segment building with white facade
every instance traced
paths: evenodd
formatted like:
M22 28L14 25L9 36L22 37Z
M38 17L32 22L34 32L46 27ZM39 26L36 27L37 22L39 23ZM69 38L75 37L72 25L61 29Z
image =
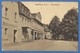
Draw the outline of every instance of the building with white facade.
M2 42L5 43L11 43L25 41L29 41L39 39L43 39L44 37L44 29L43 25L41 21L41 16L40 12L36 13L32 13L30 11L30 9L29 9L24 5L20 2L2 2ZM35 16L33 15L35 14Z

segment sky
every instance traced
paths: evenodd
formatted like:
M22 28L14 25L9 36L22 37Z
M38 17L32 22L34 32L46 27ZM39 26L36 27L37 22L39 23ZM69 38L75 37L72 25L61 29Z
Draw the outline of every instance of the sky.
M42 17L42 18L41 22L45 24L49 24L52 19L56 14L57 18L58 16L60 20L61 21L64 16L67 12L69 10L73 8L78 8L78 2L22 2L24 5L30 9L31 13L35 13L40 12Z

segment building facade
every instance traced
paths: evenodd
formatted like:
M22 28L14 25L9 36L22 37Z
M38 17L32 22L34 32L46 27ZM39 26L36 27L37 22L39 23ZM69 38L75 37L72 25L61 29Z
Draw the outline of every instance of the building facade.
M42 23L41 22L41 14L39 12L37 13L32 13L31 14L30 9L28 9L25 5L20 2L2 2L2 42L5 43L11 43L25 41L30 41L38 39L43 39L44 37L44 28ZM34 16L33 14L34 14L36 15Z
M44 28L45 34L45 39L51 40L52 38L52 33L50 29L49 29L47 24L44 24Z

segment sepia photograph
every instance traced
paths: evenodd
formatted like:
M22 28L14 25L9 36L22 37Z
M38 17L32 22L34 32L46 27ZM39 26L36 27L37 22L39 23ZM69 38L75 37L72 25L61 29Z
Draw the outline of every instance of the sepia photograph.
M27 2L29 1L21 2L9 2L3 1L2 4L2 51L78 51L78 2Z

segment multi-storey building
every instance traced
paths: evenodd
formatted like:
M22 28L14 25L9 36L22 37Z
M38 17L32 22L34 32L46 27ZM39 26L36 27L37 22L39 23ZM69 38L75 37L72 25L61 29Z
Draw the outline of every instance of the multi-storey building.
M41 22L41 18L42 20L40 12L37 13L32 13L31 16L32 14L32 19L31 19L33 26L32 24L32 28L35 33L34 35L36 35L35 38L36 39L41 39L39 38L43 39L44 38L43 34L44 35L43 31L44 33L44 28L42 23Z
M31 13L29 9L23 4L20 2L2 2L2 42L5 43L11 43L24 41L28 41L42 38L44 37L44 31L43 24L41 22L41 15L38 11L38 13Z
M49 29L47 24L44 24L44 28L45 34L45 39L50 39L51 41L52 37L52 33L50 29Z

